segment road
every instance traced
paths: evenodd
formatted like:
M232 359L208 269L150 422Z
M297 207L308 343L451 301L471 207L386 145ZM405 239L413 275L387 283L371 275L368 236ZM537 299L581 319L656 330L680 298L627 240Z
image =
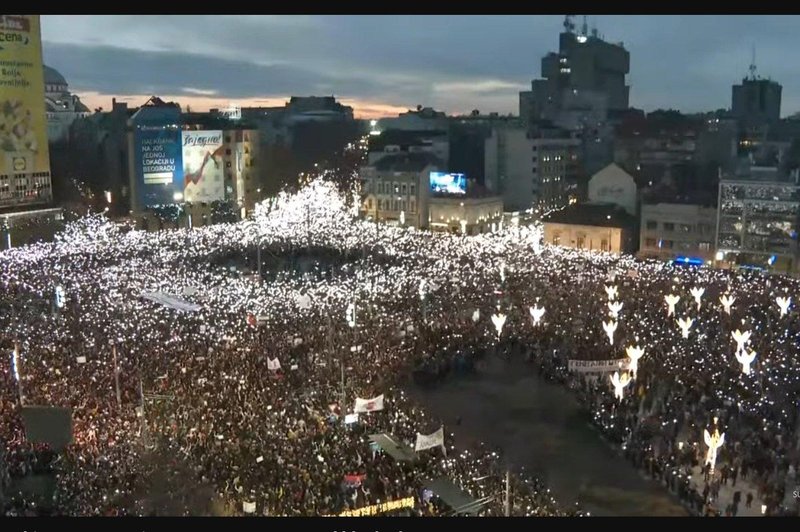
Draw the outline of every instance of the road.
M482 441L502 448L513 468L522 467L544 479L563 505L579 503L582 509L599 516L662 516L689 515L676 499L664 488L643 476L628 462L607 444L588 422L588 417L566 388L545 381L530 367L521 361L508 363L491 357L490 365L475 377L451 377L444 384L432 389L415 388L410 392L447 423L446 430L455 434L457 446ZM462 424L456 426L455 421L460 415Z

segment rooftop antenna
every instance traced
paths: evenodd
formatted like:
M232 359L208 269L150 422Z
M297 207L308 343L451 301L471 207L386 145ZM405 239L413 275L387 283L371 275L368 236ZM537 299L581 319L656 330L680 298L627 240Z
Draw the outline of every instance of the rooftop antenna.
M563 26L565 30L568 34L573 32L575 27L572 18L575 15L565 15L565 20L564 18Z
M756 55L755 46L753 43L752 48L752 59L749 68L750 79L752 80L756 80L757 79L756 68Z
M581 34L585 36L589 35L588 34L588 30L587 17L588 16L584 15L583 16L582 32Z

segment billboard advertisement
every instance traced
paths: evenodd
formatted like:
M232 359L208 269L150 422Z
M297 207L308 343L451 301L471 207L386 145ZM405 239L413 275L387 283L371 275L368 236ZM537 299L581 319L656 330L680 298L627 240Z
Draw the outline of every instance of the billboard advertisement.
M0 174L29 173L50 173L45 108L44 79L39 15L0 15Z
M181 192L183 184L183 166L181 154L181 131L175 127L141 126L135 133L135 162L138 179L140 199L143 206L153 206L174 203L176 199L175 192ZM180 184L180 189L175 184Z
M181 191L185 202L211 202L224 199L224 161L223 132L216 130L207 131L182 131L183 178L178 189L178 183L176 179L176 191Z
M466 188L467 184L466 175L462 173L448 173L432 171L430 174L430 189L432 193L456 194L461 195L466 194Z

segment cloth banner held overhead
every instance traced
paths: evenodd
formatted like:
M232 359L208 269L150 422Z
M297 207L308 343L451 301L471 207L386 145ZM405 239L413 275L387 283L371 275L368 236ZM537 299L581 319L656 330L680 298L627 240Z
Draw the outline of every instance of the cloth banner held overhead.
M268 358L267 363L268 370L273 371L277 371L281 369L281 366L279 361L277 358L271 359Z
M243 504L243 512L247 514L251 514L255 513L256 509L256 503L254 502L250 502L244 501Z
M622 370L627 370L629 365L629 359L625 358L626 359L608 360L568 360L568 370L581 373L591 373L612 372Z
M384 406L383 407L384 395L382 394L378 396L371 399L366 399L356 398L355 402L354 413L364 413L378 411L383 410Z
M440 427L438 430L431 434L425 435L417 433L416 437L415 450L417 452L437 447L444 447L444 436L443 427Z
M201 310L201 306L172 295L166 294L162 292L142 292L140 297L176 310L194 312Z
M352 474L344 476L344 483L351 487L360 487L366 478L366 474Z

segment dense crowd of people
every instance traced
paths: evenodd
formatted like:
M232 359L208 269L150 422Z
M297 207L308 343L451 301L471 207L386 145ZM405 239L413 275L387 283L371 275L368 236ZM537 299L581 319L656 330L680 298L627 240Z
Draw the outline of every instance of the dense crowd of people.
M784 489L798 465L798 313L779 314L775 296L797 296L796 280L687 268L543 245L538 227L506 227L494 234L470 237L428 233L357 220L353 201L322 180L260 206L251 221L147 234L92 216L70 225L55 241L0 253L0 344L14 361L3 365L0 428L10 480L6 513L22 515L44 511L14 490L15 481L34 471L56 475L51 513L75 515L184 514L330 515L413 496L415 515L445 515L455 511L427 487L442 476L483 504L480 515L503 515L505 480L496 448L463 449L448 433L444 447L419 452L413 461L398 460L371 443L369 435L383 432L413 446L417 434L431 434L442 425L403 391L411 382L432 385L449 374L473 372L487 353L513 352L526 357L543 375L572 387L606 437L636 463L675 488L692 505L699 490L672 479L705 462L704 430L717 426L726 437L700 507L711 500L722 473L755 483L769 514L787 512ZM75 440L62 453L26 441L20 404L70 407ZM567 361L624 359L626 347L637 344L645 349L635 380L616 398L607 374L570 373ZM512 515L574 515L578 511L560 506L540 482L519 471L512 476ZM236 258L254 268L257 246L263 257L324 256L305 274L278 272L264 282L244 274ZM756 359L749 374L742 374L731 332L749 330ZM382 396L384 408L347 420L356 400ZM140 296L157 293L192 307L181 310ZM613 299L623 304L616 319L609 317L607 287L618 289ZM725 293L737 298L729 315L723 311L718 298ZM664 296L680 296L674 315L668 316ZM695 319L686 339L675 318ZM612 344L601 323L616 320ZM533 305L546 311L538 324L531 318ZM705 289L699 304L688 291L696 286ZM56 286L64 292L64 307L54 304Z

